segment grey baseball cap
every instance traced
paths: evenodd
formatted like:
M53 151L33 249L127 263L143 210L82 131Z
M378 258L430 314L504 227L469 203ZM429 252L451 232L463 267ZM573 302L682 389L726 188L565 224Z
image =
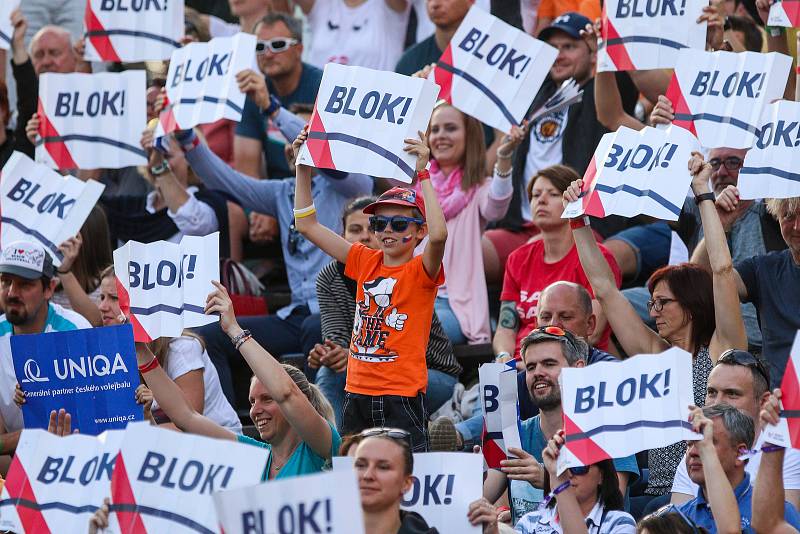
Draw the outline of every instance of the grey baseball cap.
M55 269L51 257L41 244L29 241L14 241L3 248L0 257L0 273L6 273L32 280L44 277L50 279L55 275Z

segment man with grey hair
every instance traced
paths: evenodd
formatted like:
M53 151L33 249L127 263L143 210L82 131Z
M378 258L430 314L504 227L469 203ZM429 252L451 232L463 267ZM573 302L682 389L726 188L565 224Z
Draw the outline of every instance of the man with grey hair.
M732 489L738 505L741 531L745 533L751 533L752 501L752 490L749 476L745 470L747 460L742 458L742 453L749 450L752 446L755 434L754 422L752 418L724 402L703 408L702 415L695 414L693 425L704 436L701 440L689 442L686 461L690 479L700 486L696 498L677 506L677 510L699 527L703 527L710 532L716 532L718 527L709 503L709 492L717 495L726 488L726 481ZM785 505L785 520L796 528L800 528L800 516L788 501ZM770 450L766 449L760 454L770 454ZM724 509L720 514L728 512ZM725 518L719 516L718 521Z
M274 137L276 132L268 131L268 121L276 121L281 107L290 108L293 104L314 105L322 76L322 70L301 61L303 50L301 21L284 13L272 12L265 16L255 25L254 32L257 38L257 59L261 74L249 71L253 77L263 75L266 79L266 87L256 92L251 92L246 100L241 121L237 126L234 141L234 168L244 174L258 178L271 178L289 176L289 170L286 164L283 149L284 143L293 141ZM265 177L262 172L262 152L269 166Z
M520 351L525 370L528 393L541 413L520 423L520 434L522 449L509 448L509 453L516 457L501 462L501 470L489 470L484 485L484 497L491 502L496 502L511 482L509 501L513 511L513 524L526 513L535 509L543 499L544 475L542 451L552 437L563 425L563 416L559 378L562 369L568 367L583 367L587 365L588 345L584 340L557 326L542 326L535 329L522 340ZM624 496L631 472L637 478L639 473L635 457L631 456L613 460L618 473L621 490Z

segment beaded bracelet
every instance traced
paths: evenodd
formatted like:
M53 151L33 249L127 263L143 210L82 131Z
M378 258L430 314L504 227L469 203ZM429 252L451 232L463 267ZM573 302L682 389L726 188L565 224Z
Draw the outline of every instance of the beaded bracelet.
M511 169L510 167L508 171L503 172L499 171L497 164L495 164L494 171L495 176L496 176L500 178L507 178L512 175L513 170L513 166Z
M251 332L245 329L236 336L231 340L236 350L238 350L241 345L248 339L252 337Z

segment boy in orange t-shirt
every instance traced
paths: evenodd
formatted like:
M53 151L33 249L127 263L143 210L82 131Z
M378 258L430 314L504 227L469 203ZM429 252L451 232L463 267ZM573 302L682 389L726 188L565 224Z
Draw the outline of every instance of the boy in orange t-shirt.
M416 169L424 200L414 190L397 187L390 189L363 210L370 215L370 230L376 234L380 249L372 250L359 243L351 244L340 236L317 222L311 191L310 167L300 165L296 167L295 224L298 231L332 257L345 264L345 275L357 282L357 308L350 347L342 419L341 435L356 433L370 427L396 427L409 431L412 451L426 451L428 446L427 425L424 397L427 386L426 350L437 289L444 281L442 262L447 235L446 222L426 169L430 154L422 132L419 139L406 139L405 151L417 156ZM296 155L307 137L307 127L294 142L293 147ZM414 257L414 247L428 235L428 240L422 255Z

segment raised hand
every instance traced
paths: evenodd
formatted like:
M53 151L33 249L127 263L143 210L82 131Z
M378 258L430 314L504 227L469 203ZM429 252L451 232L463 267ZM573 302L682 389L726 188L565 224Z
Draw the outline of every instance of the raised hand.
M507 475L508 479L526 481L538 488L543 488L544 484L544 466L540 463L529 453L521 449L510 447L507 451L517 458L509 458L500 462L501 467L501 471Z
M419 172L426 168L430 158L430 151L425 134L422 131L418 132L419 139L407 138L404 141L406 145L403 150L408 153L415 155L417 159L416 162L416 171Z
M220 282L212 281L216 289L208 295L204 313L209 315L214 314L219 314L220 318L220 325L223 331L230 336L238 334L241 330L234 313L233 304L226 288Z

